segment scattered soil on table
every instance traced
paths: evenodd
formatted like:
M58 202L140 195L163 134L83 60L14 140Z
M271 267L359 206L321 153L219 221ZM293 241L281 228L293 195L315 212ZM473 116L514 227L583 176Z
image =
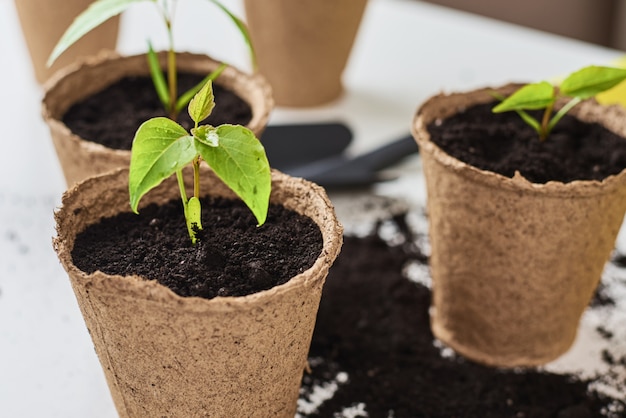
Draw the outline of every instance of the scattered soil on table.
M167 116L157 95L150 76L125 77L101 91L70 107L62 119L71 131L82 138L115 149L130 150L135 133L139 126L148 119L160 116ZM201 123L216 126L227 123L232 124L247 125L253 117L250 105L234 93L214 82L213 86L216 105L211 115ZM179 78L179 94L183 93L201 81L205 77L196 74L180 73ZM178 122L189 131L194 125L185 107L180 113Z
M141 210L140 214L123 213L91 226L77 236L72 254L73 261L78 268L88 273L99 270L109 274L128 275L134 274L158 281L180 295L210 298L217 296L242 296L271 288L310 268L322 251L322 237L318 226L310 219L278 205L270 205L267 222L259 228L253 214L241 201L220 198L202 201L202 217L204 229L200 233L200 241L192 246L187 230L179 199L160 206L153 204Z
M570 115L566 115L555 127L547 140L540 142L537 133L514 112L494 114L491 110L495 104L491 103L471 107L446 119L432 123L428 127L432 141L449 154L460 160L478 168L495 172L512 178L517 170L527 179L534 183L544 183L551 181L570 182L576 180L601 180L626 168L626 140L597 124L584 123Z
M331 270L325 286L310 353L312 373L304 375L299 406L299 417L442 418L548 418L626 416L626 412L605 415L606 411L626 406L620 402L589 391L587 382L570 375L551 374L534 369L507 371L476 364L457 355L434 340L429 323L430 290L425 286L408 280L403 272L412 262L424 266L428 259L407 238L402 245L390 246L376 235L363 238L346 237L339 257ZM320 403L320 389L335 395Z
M626 254L620 254L618 253L617 255L616 253L612 259L612 262L616 264L618 266L624 268L626 268Z
M608 306L614 306L615 302L612 297L606 294L605 286L600 282L597 288L596 292L590 303L590 306L595 308L599 307Z

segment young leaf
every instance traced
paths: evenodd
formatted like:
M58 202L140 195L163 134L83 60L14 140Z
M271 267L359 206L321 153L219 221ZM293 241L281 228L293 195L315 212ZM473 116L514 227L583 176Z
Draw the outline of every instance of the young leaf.
M542 109L553 103L555 100L555 88L549 83L544 81L542 82L525 85L493 108L493 112L498 113L509 111Z
M209 80L193 98L190 102L188 108L189 115L196 125L208 117L211 113L215 105L212 85L212 81Z
M541 130L540 123L526 112L527 111L521 110L516 110L516 113L529 125L536 131L540 133ZM505 96L496 91L490 91L489 94L496 99L503 102L506 98Z
M199 199L195 195L189 199L189 200L185 206L184 209L187 227L190 236L193 244L197 242L196 234L196 230L202 230L201 217L201 204Z
M131 159L129 171L129 188L131 209L136 213L140 199L150 190L158 185L165 179L191 162L196 156L193 137L188 135L184 128L167 118L159 117L144 122L136 132L131 152Z
M516 113L529 125L538 133L541 135L541 126L539 122L524 110L516 110Z
M158 96L165 109L169 109L169 92L166 80L162 69L158 60L157 54L154 51L150 42L148 42L148 51L147 55L150 72L153 83Z
M240 32L243 37L246 44L248 48L252 63L253 70L257 68L256 56L251 39L249 32L245 23L231 12L223 5L217 0L209 0L222 10L226 14L227 14L234 23Z
M61 38L53 50L46 64L50 66L63 52L86 34L107 20L121 13L128 8L131 4L143 1L156 1L154 0L96 0L73 21Z
M574 97L559 110L550 120L547 129L548 134L554 127L563 117L566 113L583 100L582 98Z
M222 125L216 128L220 144L215 148L196 140L195 145L198 152L214 171L220 179L238 195L254 214L259 225L263 224L266 220L269 203L269 199L271 188L271 174L269 164L263 146L250 130L242 126L234 125Z
M568 96L578 98L583 100L592 97L617 85L626 79L626 69L618 68L595 66L588 66L571 74L561 83L560 88L561 93Z
M191 132L195 139L199 141L208 146L215 147L219 146L219 137L217 133L217 129L211 126L207 125L203 125L196 128L192 128Z
M226 64L221 64L218 68L205 77L203 80L180 96L176 103L175 109L178 114L200 90L208 81L214 81L223 71L227 66Z

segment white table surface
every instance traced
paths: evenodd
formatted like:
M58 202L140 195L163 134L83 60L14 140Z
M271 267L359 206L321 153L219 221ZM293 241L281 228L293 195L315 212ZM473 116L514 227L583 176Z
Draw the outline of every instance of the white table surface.
M0 160L0 417L112 418L116 416L104 378L66 276L52 249L51 238L54 234L52 215L65 186L48 131L40 116L41 89L35 82L12 0L0 0L0 56L4 57L0 72L0 126L2 131ZM349 152L358 153L407 134L416 107L428 97L442 90L452 91L516 81L547 79L592 64L605 64L619 56L619 52L411 0L370 0L344 79L347 92L336 103L313 109L276 109L270 123L327 120L343 120L353 129L356 139ZM245 69L248 65L243 44L230 24L218 14L211 26L199 21L200 16L215 14L213 6L202 0L180 1L176 27L177 49L206 53ZM124 53L144 53L147 37L159 48L163 48L165 37L149 3L132 7L122 19L119 50ZM373 189L377 193L401 196L420 206L424 201L418 157L398 167L401 180ZM225 4L241 15L243 9L240 0L224 0Z

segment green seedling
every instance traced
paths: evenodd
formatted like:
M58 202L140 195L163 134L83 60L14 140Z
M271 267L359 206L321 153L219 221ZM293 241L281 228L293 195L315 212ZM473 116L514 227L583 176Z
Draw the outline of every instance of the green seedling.
M565 78L558 88L546 81L526 85L522 87L507 98L497 94L493 96L502 101L492 109L495 114L508 111L516 111L524 121L530 125L538 134L541 141L546 139L554 127L566 113L583 100L590 98L617 85L626 79L626 69L596 66L588 66L571 74ZM566 98L570 100L554 114L554 108L556 101L560 98ZM543 110L544 110L541 120L537 120L529 114L527 110Z
M148 45L148 61L153 82L159 98L171 119L175 120L180 111L186 106L194 95L205 85L207 81L215 79L225 67L224 64L191 89L178 97L176 55L174 50L173 27L173 21L177 0L96 0L73 21L54 48L47 62L49 66L67 49L86 34L107 20L123 12L135 3L144 2L151 2L157 7L167 30L169 45L167 53L167 80L149 41ZM208 0L220 9L231 19L242 35L248 47L254 68L256 68L255 55L246 25L217 0Z
M171 175L176 174L183 204L187 227L192 243L196 244L198 231L202 229L200 195L200 177L199 167L202 159L208 164L222 181L236 193L250 209L256 218L259 226L264 223L267 216L271 186L271 174L269 164L263 147L252 131L242 126L225 124L216 127L198 124L209 116L214 106L212 82L208 81L188 104L188 112L195 124L190 133L173 120L163 117L154 118L145 122L138 128L132 145L129 175L130 208L137 214L140 200L144 195ZM193 196L188 199L182 169L190 164L193 169Z

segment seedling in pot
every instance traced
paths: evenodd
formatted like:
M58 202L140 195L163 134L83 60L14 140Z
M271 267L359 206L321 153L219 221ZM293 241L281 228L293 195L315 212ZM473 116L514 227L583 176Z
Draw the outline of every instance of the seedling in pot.
M267 216L271 186L271 175L269 163L262 145L253 132L243 126L226 124L215 127L208 125L200 125L210 114L215 104L212 88L212 82L208 81L188 104L188 112L195 125L189 132L173 120L163 117L153 118L143 123L137 130L132 147L129 174L129 189L131 209L137 214L139 201L148 192L173 174L177 176L187 227L192 243L196 244L198 231L202 229L201 216L199 167L202 160L206 161L221 180L238 195L250 209L256 218L259 226L264 223ZM193 169L193 196L188 199L182 169L190 164Z
M583 100L590 98L617 85L626 79L626 69L596 66L588 66L571 74L557 87L546 81L528 84L522 87L507 98L494 92L494 96L502 102L493 108L494 114L508 111L516 111L526 123L530 125L538 134L541 141L546 139L554 127L566 113ZM554 114L554 105L559 98L567 98L571 99ZM541 120L537 120L526 111L531 110L543 110L544 110Z
M180 111L186 106L194 95L205 85L208 80L214 80L224 69L225 65L221 66L196 85L179 97L177 90L177 76L176 55L174 50L173 27L173 21L177 0L96 0L73 21L54 48L48 60L48 67L67 49L86 34L110 18L120 14L133 4L146 1L154 3L163 19L167 32L169 44L167 55L167 80L159 64L157 56L149 42L148 46L148 60L152 79L157 93L170 118L175 120ZM245 24L217 0L208 0L224 12L233 22L239 30L248 46L253 66L256 67L255 56L249 34Z

